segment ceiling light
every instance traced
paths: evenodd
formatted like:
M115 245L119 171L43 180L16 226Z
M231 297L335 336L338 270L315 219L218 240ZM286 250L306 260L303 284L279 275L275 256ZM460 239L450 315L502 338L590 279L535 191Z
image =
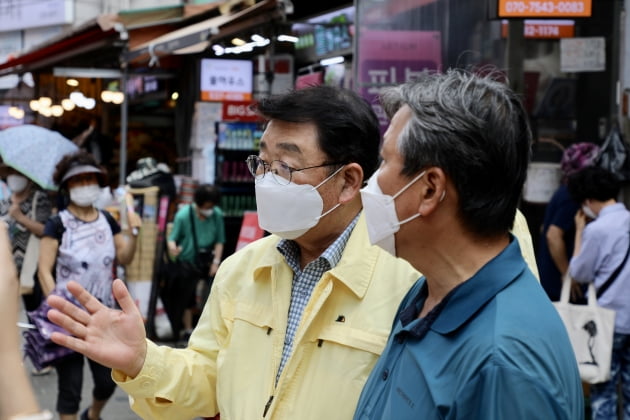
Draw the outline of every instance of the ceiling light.
M322 66L326 66L336 64L343 63L345 60L343 56L337 56L335 57L328 58L326 59L320 60L319 64Z
M277 39L279 41L284 42L288 42L297 43L299 39L298 37L287 35L279 35Z
M79 84L78 80L71 78L72 79L67 79L66 82L67 85L73 87L77 87Z
M40 108L47 108L51 106L52 104L52 99L49 97L41 97L40 96L39 101Z
M238 46L244 45L246 42L244 40L237 37L236 37L231 40L231 42L232 44Z
M59 117L63 115L64 111L64 110L61 105L55 105L50 108L53 117Z
M70 99L66 98L61 101L61 105L65 111L71 111L75 108L76 104Z

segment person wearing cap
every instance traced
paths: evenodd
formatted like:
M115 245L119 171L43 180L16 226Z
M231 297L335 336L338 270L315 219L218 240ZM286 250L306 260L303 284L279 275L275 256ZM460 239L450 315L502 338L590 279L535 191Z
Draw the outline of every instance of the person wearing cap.
M599 153L599 148L595 143L581 142L569 146L563 153L561 161L561 168L563 175L561 184L553 195L545 210L537 255L537 262L541 283L547 294L552 301L559 301L563 275L569 267L569 259L573 252L575 231L575 225L574 216L581 206L571 198L567 188L568 177L584 168L592 165ZM575 282L572 289L572 300L577 302L581 297L581 289Z
M142 221L136 213L129 211L128 218L130 231L123 234L119 225L109 213L97 209L94 205L105 183L105 175L92 155L84 151L65 156L58 164L53 179L58 186L60 194L69 199L69 206L47 221L41 243L38 273L43 293L48 296L55 288L65 288L70 279L80 283L102 303L111 308L116 307L112 292L114 261L124 265L130 263L135 251L137 231ZM84 359L77 353L64 359L55 366L58 373L58 385L57 410L61 420L76 420L80 402ZM95 384L92 404L81 415L81 420L99 419L101 410L116 389L109 369L93 361L88 360Z

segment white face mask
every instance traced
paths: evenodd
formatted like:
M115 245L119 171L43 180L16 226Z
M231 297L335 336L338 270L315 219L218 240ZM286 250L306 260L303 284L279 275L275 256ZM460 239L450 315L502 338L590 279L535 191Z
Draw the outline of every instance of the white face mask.
M70 190L70 200L75 204L81 207L85 207L92 206L98 199L101 193L101 188L96 184L91 185L83 186L72 188Z
M212 208L208 209L199 209L200 214L207 218L213 215L214 209Z
M395 243L395 234L400 228L400 226L420 216L419 212L406 219L399 221L396 211L394 200L407 189L421 178L426 173L423 171L393 196L383 194L378 184L377 178L380 171L379 169L369 178L367 186L360 190L366 220L369 238L372 245L377 245L392 255L396 256Z
M23 191L27 187L28 183L28 179L24 176L15 174L7 175L7 185L11 192L16 193Z
M292 182L286 185L279 185L269 173L256 182L255 186L258 220L259 226L265 230L286 239L294 239L301 236L318 223L319 220L337 208L339 203L323 214L323 201L317 189L340 171L344 167L341 167L315 187L309 184L296 184Z
M588 205L584 204L582 206L582 210L586 216L590 218L591 219L596 219L597 217L597 215Z

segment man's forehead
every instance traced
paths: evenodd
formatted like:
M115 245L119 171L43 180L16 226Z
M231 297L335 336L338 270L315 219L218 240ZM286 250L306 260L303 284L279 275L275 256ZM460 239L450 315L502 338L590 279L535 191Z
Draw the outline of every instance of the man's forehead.
M317 131L315 124L311 122L291 122L272 120L268 125L261 140L261 150L268 150L272 147L274 150L300 154L309 152L313 147L318 148Z

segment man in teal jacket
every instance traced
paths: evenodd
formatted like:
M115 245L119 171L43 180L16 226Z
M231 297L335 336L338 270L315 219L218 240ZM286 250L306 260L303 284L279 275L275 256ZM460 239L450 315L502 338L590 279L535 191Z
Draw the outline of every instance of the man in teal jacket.
M531 138L526 115L518 98L505 84L460 71L450 71L444 74L424 74L416 81L385 91L382 102L392 121L386 133L381 153L383 162L361 193L371 242L408 261L425 276L407 293L396 315L388 343L365 386L355 414L355 420L392 419L551 419L578 420L584 417L582 390L576 362L567 333L555 309L521 256L519 244L510 231L525 178Z

